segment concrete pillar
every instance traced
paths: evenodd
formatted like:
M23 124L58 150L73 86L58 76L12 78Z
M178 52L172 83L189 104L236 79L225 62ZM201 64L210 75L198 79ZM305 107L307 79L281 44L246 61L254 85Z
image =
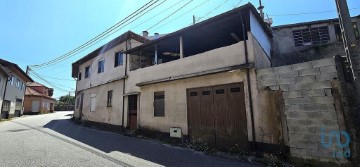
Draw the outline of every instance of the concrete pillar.
M180 59L184 57L183 52L183 36L180 36L180 40L179 38L180 44Z

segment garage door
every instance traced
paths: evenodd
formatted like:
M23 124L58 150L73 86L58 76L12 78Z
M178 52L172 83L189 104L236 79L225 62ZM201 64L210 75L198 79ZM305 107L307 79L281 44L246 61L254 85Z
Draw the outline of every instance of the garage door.
M242 83L224 85L199 88L187 89L188 115L189 134L192 139L202 139L208 143L216 146L219 148L230 148L237 145L246 151L249 147L247 132L247 123L245 105L244 87Z

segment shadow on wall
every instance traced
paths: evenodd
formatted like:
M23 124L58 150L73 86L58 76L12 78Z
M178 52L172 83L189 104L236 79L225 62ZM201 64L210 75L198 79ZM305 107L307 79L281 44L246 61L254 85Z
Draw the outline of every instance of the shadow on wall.
M221 157L206 156L190 150L184 149L177 149L146 140L142 139L124 136L120 134L99 131L76 124L68 119L63 119L59 120L52 120L43 127L47 128L71 138L85 144L102 151L108 153L116 151L131 155L148 161L166 166L248 166L240 161L220 158Z

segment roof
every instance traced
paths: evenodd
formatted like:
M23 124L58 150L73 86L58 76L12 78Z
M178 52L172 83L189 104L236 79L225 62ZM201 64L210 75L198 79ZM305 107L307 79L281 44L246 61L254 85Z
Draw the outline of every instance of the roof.
M34 80L21 69L17 64L7 61L3 59L0 59L0 65L4 66L2 67L12 68L16 68L14 69L20 73L16 73L22 75L25 80L26 78L26 82L34 82ZM15 73L15 71L11 71L9 72L8 73L8 74Z
M35 82L30 82L32 83L27 83L27 86L30 87L46 87L47 89L47 87L39 83Z
M133 39L143 43L144 43L150 40L146 38L131 31L129 31L121 35L107 43L97 49L85 56L78 60L72 64L72 77L76 78L77 76L78 70L78 66L83 63L88 61L94 58L100 54L100 52L105 52L111 49L129 39Z
M131 49L125 52L125 53L130 54L137 50L140 50L147 47L155 44L163 40L175 37L175 36L179 36L190 31L193 31L200 28L210 24L214 22L217 22L225 19L231 16L238 15L239 15L239 11L240 12L252 11L257 19L258 19L261 25L267 34L271 37L272 37L272 33L265 22L262 19L257 10L251 3L248 3L244 5L229 11L216 16L206 20L190 26L184 28L179 30L172 33L170 33L164 36L139 46Z
M55 99L51 97L40 93L34 89L33 89L30 87L26 87L25 96L34 96L46 98L50 99L55 100Z
M337 18L333 18L331 19L317 20L315 21L303 22L291 24L281 25L272 27L272 29L279 29L295 27L307 25L321 24L324 23L332 23L336 22L335 23L339 22L339 19ZM360 15L352 17L353 18L360 18Z
M0 64L0 71L4 72L2 73L6 75L4 76L9 76L9 75L6 69Z

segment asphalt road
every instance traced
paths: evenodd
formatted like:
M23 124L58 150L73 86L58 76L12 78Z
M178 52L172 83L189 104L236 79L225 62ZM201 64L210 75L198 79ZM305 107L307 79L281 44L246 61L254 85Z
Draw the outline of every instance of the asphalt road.
M23 117L0 123L0 166L99 166L177 166L181 167L194 166L224 166L228 167L233 166L254 166L254 165L234 160L206 155L191 150L164 145L157 142L124 136L119 134L101 131L81 126L74 123L70 120L72 112L57 112L52 114L29 116Z

